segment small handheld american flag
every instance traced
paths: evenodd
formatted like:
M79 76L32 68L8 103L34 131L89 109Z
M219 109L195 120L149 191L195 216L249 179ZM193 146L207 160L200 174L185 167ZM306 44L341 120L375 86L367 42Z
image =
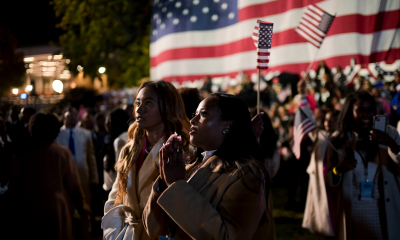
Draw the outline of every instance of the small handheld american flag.
M303 15L299 25L295 30L298 33L316 47L320 49L320 47L332 24L336 16L331 15L323 10L317 6L312 4L307 7L306 11Z
M272 40L273 30L273 23L266 22L259 20L258 20L254 30L253 33L252 37L254 41L254 43L257 48L257 69L268 69L269 58L270 54Z
M295 114L294 124L293 139L293 146L292 148L293 152L297 159L300 159L301 154L301 150L300 146L302 141L308 133L316 129L316 126L314 122L308 117L300 105Z

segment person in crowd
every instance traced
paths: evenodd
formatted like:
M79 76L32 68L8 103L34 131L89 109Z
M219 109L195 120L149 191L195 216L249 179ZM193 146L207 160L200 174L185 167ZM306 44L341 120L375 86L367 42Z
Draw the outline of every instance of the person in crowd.
M100 112L91 117L95 123L91 132L92 139L96 161L97 171L99 179L99 183L94 190L92 188L92 203L91 207L93 212L92 226L96 225L100 226L101 220L103 214L104 204L108 196L107 192L103 188L104 179L103 172L103 159L107 152L106 145L108 141L109 137L105 125L105 117L104 113ZM92 227L92 237L95 233L93 231L97 230L98 235L102 234L101 228ZM82 125L88 127L88 124ZM87 111L86 115L90 113ZM89 130L88 128L85 129Z
M321 129L324 129L324 119L326 112L326 108L322 107L318 107L313 111L315 112L313 112L317 127Z
M91 210L85 199L80 183L79 175L70 151L54 142L60 130L57 118L52 114L37 113L30 118L29 127L29 131L33 140L29 145L25 146L24 151L18 153L16 159L14 166L12 179L10 182L10 193L13 200L11 204L7 207L14 209L12 216L8 216L8 220L12 222L11 227L6 230L14 233L14 238L21 239L27 239L32 238L32 234L40 236L40 239L73 239L71 216L68 204L69 198L78 211L81 216L86 216L91 214ZM29 224L24 224L24 229L22 232L19 224L14 224L20 221L20 217L25 215L30 217Z
M375 99L365 91L359 91L348 95L338 119L337 131L332 136L331 140L333 147L328 145L326 181L329 185L328 190L338 194L335 202L337 219L335 235L337 239L386 239L391 240L400 239L400 232L398 221L400 214L399 162L400 158L399 151L400 137L398 132L390 125L386 125L386 133L373 128L373 118L376 110Z
M11 128L10 127L9 133L11 140L17 144L21 143L19 142L24 142L26 139L30 137L28 126L29 121L32 115L36 113L36 109L29 107L24 107L23 109L22 107L18 116L18 120L14 121Z
M340 91L343 96L345 96L346 92L346 86L347 76L344 74L342 69L340 65L339 64L336 68L336 72L334 76L334 82L337 86L339 91Z
M104 113L100 112L94 116L95 122L94 129L92 132L92 139L95 151L96 160L99 179L99 185L101 185L101 190L104 182L103 169L104 164L103 163L104 157L107 153L107 151L106 147L108 142L109 136L106 129L106 118ZM101 212L103 212L103 203L101 208L102 208ZM107 199L107 195L106 194L105 199L106 200Z
M94 149L91 132L83 128L77 126L78 120L78 112L75 108L69 107L64 114L64 126L61 127L59 135L57 137L56 142L60 145L69 148L71 152L79 174L81 184L87 204L91 206L92 196L93 192L97 189L99 181ZM88 239L90 238L90 223L87 216L81 216L79 223L80 232L82 233L83 238ZM73 211L72 205L70 210Z
M14 145L11 140L7 133L6 124L6 120L4 115L0 113L0 202L5 203L7 197L3 194L7 194L9 180L10 180L13 161L12 156L15 152ZM7 206L2 204L1 204L1 206Z
M376 80L374 84L374 87L378 89L382 89L384 85L384 76L382 74L378 74Z
M167 143L160 151L160 177L154 182L149 199L143 214L144 227L151 238L167 235L177 240L186 239L275 239L274 223L268 205L269 179L268 174L259 158L259 147L253 132L249 112L245 103L235 96L222 93L213 93L203 100L198 107L195 115L191 120L190 140L191 144L206 151L202 153L195 151L189 158L186 167L182 141L182 137L175 134L170 137Z
M128 128L128 135L129 141L122 150L120 154L119 160L116 165L117 177L105 206L105 215L102 222L102 227L104 230L104 239L116 239L117 236L122 239L151 239L143 228L142 219L142 214L151 190L152 183L158 177L159 151L168 136L175 132L182 136L182 148L187 153L189 142L189 120L186 116L183 102L178 92L171 83L163 81L150 81L142 84L138 89L138 93L135 102L135 115L136 121Z
M279 169L280 161L278 137L272 125L272 123L267 113L261 111L258 116L256 108L255 110L251 112L252 119L252 123L253 131L257 139L259 139L259 143L262 150L262 156L264 160L264 166L266 169L271 180L276 174Z
M391 108L392 108L391 112L390 121L391 125L396 125L397 123L400 119L400 85L397 85L396 90L396 91L393 97L390 101Z
M191 119L193 115L196 111L197 107L199 104L204 98L201 94L199 90L196 88L192 88L182 87L178 89L178 91L184 103L185 107L185 111L188 118L189 119Z
M323 123L323 128L315 130L308 134L313 144L310 162L306 170L309 175L309 180L307 196L302 227L308 229L312 232L323 236L330 237L334 236L334 232L330 216L329 201L325 186L326 152L330 135L334 132L339 112L335 110L328 109L325 115ZM311 110L307 103L307 100L304 95L305 91L304 83L300 82L298 84L298 91L301 95L303 100L302 110L314 121L315 121Z
M237 93L237 97L238 97L244 101L248 107L249 108L254 108L257 104L257 93L254 89L254 83L253 83L248 75L249 74L244 74L241 86L242 86L242 89L238 95Z
M203 79L203 85L200 89L200 91L203 97L205 97L212 92L212 81L210 76L204 76Z
M72 108L68 108L64 114L64 125L65 126L61 127L59 135L57 137L56 142L62 146L69 148L72 154L73 158L78 170L83 191L85 195L86 200L90 205L91 199L91 191L98 183L97 165L96 163L93 144L91 134L88 130L77 126L78 118L78 113L76 109L71 107Z
M110 137L109 137L107 145L107 153L104 158L104 180L103 189L109 193L115 181L117 174L114 167L119 158L122 149L128 141L128 130L129 114L124 110L117 108L108 115L106 119L106 127Z
M385 82L381 93L381 97L387 100L387 101L391 101L392 97L393 99L394 93L391 89L391 83L389 82Z
M91 131L93 131L95 124L94 115L93 111L88 111L84 113L81 120L79 121L78 126L88 130Z
M385 115L390 116L391 112L391 107L388 101L385 99L381 97L381 88L379 88L373 87L370 92L373 97L375 98L376 106L376 114L381 115Z

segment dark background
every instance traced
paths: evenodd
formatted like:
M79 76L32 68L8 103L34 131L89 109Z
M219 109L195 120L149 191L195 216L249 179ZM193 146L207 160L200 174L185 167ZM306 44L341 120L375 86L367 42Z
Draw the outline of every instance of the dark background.
M49 0L27 0L23 1L19 0L2 0L0 3L0 27L9 30L18 41L18 47L24 47L40 45L47 45L51 43L57 44L59 36L63 33L61 29L56 28L56 24L61 21L56 17L53 8Z

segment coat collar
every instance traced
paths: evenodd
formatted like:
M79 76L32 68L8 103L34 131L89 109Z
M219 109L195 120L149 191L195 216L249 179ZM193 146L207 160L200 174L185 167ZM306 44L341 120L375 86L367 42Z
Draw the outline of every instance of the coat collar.
M222 174L218 171L220 169L220 165L219 165L213 170L210 169L211 162L218 161L218 156L214 155L207 159L205 163L203 165L196 173L188 183L194 188L200 192L201 191L218 177ZM187 169L192 165L187 165Z
M149 153L140 169L137 177L138 183L138 193L140 193L145 185L146 187L148 181L152 181L155 179L149 179L149 176L151 176L155 169L156 170L158 171L158 160L159 150L161 149L162 145L164 142L164 137L162 137L153 147Z

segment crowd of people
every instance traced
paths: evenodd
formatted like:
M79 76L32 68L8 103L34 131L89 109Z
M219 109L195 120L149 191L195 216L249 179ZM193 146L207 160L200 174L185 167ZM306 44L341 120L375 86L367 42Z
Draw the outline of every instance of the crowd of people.
M283 96L284 87L278 79L273 79L261 93L261 112L257 114L256 89L247 74L238 88L212 93L211 80L207 77L202 88L175 88L171 83L163 81L149 81L140 85L131 107L119 106L109 109L66 106L61 114L36 112L34 108L13 106L8 113L0 113L0 194L1 212L4 229L18 238L31 237L39 231L42 239L89 239L102 229L103 239L156 239L161 236L177 239L276 239L271 184L283 178L288 191L286 209L304 212L303 227L316 234L334 239L400 239L400 232L396 226L400 215L400 135L396 128L400 114L396 104L400 101L400 78L397 70L393 82L385 82L382 75L373 83L367 78L348 79L338 66L335 74L321 61L315 79L308 76L294 82L298 92ZM292 145L295 129L295 113L300 107L317 127L301 141L301 154L299 159L293 154ZM373 129L374 115L387 115L386 132ZM18 231L21 216L28 216L28 230ZM300 201L295 200L300 187Z

